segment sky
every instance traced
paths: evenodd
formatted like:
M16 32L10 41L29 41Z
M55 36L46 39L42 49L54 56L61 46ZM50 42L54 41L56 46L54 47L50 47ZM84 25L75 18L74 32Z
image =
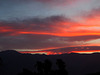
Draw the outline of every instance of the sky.
M12 49L19 51L40 51L41 54L44 51L42 50L56 49L70 47L89 46L100 46L100 0L0 0L0 49L1 51L5 50ZM64 52L68 52L67 50ZM70 52L72 51L74 50L70 50ZM58 50L57 50L58 52L60 51Z

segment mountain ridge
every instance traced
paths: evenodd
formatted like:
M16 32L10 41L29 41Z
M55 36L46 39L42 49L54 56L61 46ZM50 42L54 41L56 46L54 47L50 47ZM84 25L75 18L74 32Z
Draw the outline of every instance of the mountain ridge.
M66 69L68 70L69 74L70 75L85 75L91 73L99 72L100 70L100 63L99 65L100 61L100 55L99 53L89 54L82 54L74 53L70 54L54 55L48 55L40 54L42 55L36 54L27 54L17 53L17 51L10 50L10 51L9 50L1 52L0 53L0 57L1 57L3 61L3 65L1 69L2 69L2 75L16 75L24 69L22 68L25 68L31 71L35 71L35 69L34 65L35 65L37 61L42 61L43 63L45 59L49 59L53 64L52 70L53 69L57 69L56 63L55 65L57 59L61 59L65 62L67 66ZM8 53L10 54L7 54Z

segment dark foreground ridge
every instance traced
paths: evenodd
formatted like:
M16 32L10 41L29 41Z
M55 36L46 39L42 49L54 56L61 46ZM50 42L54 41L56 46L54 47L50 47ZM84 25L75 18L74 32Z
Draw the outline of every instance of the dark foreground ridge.
M52 74L59 75L100 75L100 53L86 54L80 54L74 53L70 54L54 55L46 55L42 54L44 55L34 54L35 55L29 54L22 54L16 51L12 50L8 50L0 52L0 75L54 75Z

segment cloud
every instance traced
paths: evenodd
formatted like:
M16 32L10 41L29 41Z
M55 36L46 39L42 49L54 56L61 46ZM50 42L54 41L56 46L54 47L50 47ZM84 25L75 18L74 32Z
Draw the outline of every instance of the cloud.
M7 21L1 21L0 24L0 48L3 49L45 49L50 48L65 47L72 46L87 45L87 43L85 42L97 39L99 39L100 37L99 31L96 30L98 29L93 30L92 28L90 30L86 27L93 27L94 26L90 26L86 24L86 25L78 23L70 19L63 16L50 16L52 17L40 18L32 18L23 20Z
M32 49L33 51L36 50L49 49L53 49L61 47L64 48L62 47L76 46L80 46L87 45L87 42L90 41L100 38L100 36L84 36L70 37L62 37L47 35L43 35L31 34L33 35L29 34L25 35L27 34L23 35L17 36L12 36L0 37L0 46L1 50L12 49L19 49L21 51L20 49Z
M33 54L42 53L40 54L44 53L42 54L52 55L59 54L72 53L81 53L79 54L83 53L87 54L85 53L89 54L90 52L90 54L96 52L100 52L100 47L98 46L79 46L77 47L68 47L62 48L52 49L46 50L42 50L38 51L40 50L34 51L18 51L21 53L31 53Z
M4 21L2 22L1 20L0 25L0 33L4 35L4 34L7 35L5 34L10 35L14 35L29 34L38 34L47 35L60 36L64 36L62 37L69 36L81 36L85 35L83 36L88 35L100 35L99 27L100 25L94 25L94 22L92 25L90 22L91 22L88 18L88 22L86 22L83 24L84 23L79 23L72 20L68 18L61 16L50 16L52 17L40 18L34 18L22 20L10 21ZM99 24L99 21L95 20L97 21L95 22ZM88 23L89 21L89 24Z
M5 49L47 49L52 49L62 47L78 46L93 45L93 43L97 45L99 41L100 35L100 1L98 0L8 0L10 1L4 0L0 0L0 10L1 8L0 17L0 47L2 50ZM64 16L59 16L59 15L63 15Z
M9 35L13 35L28 34L37 34L50 35L54 35L57 36L55 35L61 36L58 34L54 34L58 32L58 30L61 30L60 27L63 28L64 27L68 28L70 26L67 26L63 25L68 23L66 22L70 23L72 21L69 19L65 18L61 16L51 16L53 17L41 18L43 19L39 18L34 18L26 20L19 21L21 20L15 21L6 21L0 22L0 33L6 33L4 34L8 33Z

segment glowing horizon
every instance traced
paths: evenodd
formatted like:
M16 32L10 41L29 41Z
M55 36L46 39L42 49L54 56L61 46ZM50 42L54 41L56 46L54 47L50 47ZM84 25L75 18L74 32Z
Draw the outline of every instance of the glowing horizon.
M66 54L76 53L83 54L87 54L100 53L100 50L91 50L87 51L74 51L62 53L60 52L56 53L55 51L55 53L51 51L52 52L47 51L49 52L41 51L37 52L33 51L20 51L20 53L25 53L25 54L29 53L30 54L40 54L53 55L63 54L68 53Z

